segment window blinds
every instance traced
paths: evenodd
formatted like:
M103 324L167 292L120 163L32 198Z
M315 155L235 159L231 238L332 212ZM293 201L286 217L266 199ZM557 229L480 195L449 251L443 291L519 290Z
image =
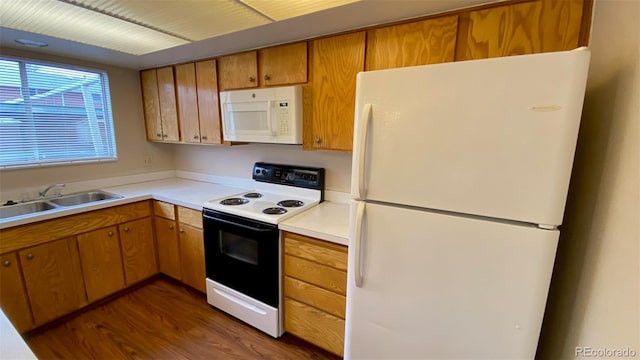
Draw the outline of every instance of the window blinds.
M0 57L0 169L111 160L117 159L107 75L105 72Z

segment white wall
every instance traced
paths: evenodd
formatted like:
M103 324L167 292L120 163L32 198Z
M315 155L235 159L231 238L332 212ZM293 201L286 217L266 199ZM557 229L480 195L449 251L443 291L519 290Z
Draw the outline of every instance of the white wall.
M266 144L249 144L229 147L223 146L174 145L174 160L176 169L215 175L251 178L253 163L259 161L319 167L325 167L325 188L329 190L349 192L350 188L351 164L351 153L308 151L303 151L301 146Z
M118 156L118 161L109 163L43 167L26 169L0 170L0 187L2 200L6 200L6 196L13 193L42 188L49 184L62 182L64 183L166 170L174 170L172 150L172 145L150 143L145 141L145 132L138 71L110 66L85 62L73 59L61 58L11 49L3 49L1 54L89 67L108 71L115 131ZM143 161L145 155L151 156L152 162L150 166L144 166Z
M538 355L538 359L576 359L576 347L619 349L631 348L635 350L636 358L640 358L640 155L640 47L640 0L596 0L591 41L592 57L582 122L569 196L543 328Z

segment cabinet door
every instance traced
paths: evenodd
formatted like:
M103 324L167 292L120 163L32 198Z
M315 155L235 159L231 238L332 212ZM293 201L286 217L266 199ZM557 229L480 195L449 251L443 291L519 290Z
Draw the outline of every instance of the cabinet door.
M155 246L150 218L145 218L118 225L119 232L126 284L129 285L149 277L157 273L156 253Z
M200 143L200 132L198 108L198 102L196 88L196 70L193 62L175 66L175 73L176 93L182 138L184 142L195 143Z
M204 247L203 230L182 224L180 224L180 260L182 267L182 281L186 284L202 292L206 292L206 284L205 280L206 276L205 268Z
M159 98L159 102L162 125L162 133L163 141L179 141L180 139L178 125L178 120L175 88L173 71L173 67L157 68L157 77Z
M271 47L259 50L259 66L260 80L262 84L267 86L303 83L307 83L307 42L298 43Z
M2 267L0 267L0 307L18 331L22 333L33 328L34 324L23 283L23 279L19 265L17 253L10 253L0 256L0 263L2 263Z
M122 259L117 227L114 226L78 235L77 239L79 252L88 300L92 302L109 295L125 287Z
M42 324L78 309L87 303L81 267L75 237L70 237L19 251L19 255L25 283L33 314L36 325Z
M222 91L232 89L250 88L258 86L257 75L257 52L255 51L248 52L220 57L218 60L219 80L220 90Z
M311 136L305 136L303 147L309 149L327 149L351 151L353 134L356 81L357 72L364 71L365 31L312 41L312 129Z
M150 141L163 141L160 108L160 102L158 88L157 74L155 69L145 70L140 72L143 105L145 120L147 139Z
M176 223L175 221L155 216L156 233L156 237L158 248L159 270L163 273L178 280L181 280L180 257L178 235Z
M457 15L385 27L375 29L367 31L366 66L366 71L449 62L454 61L456 39L458 24L458 17Z
M579 0L555 1L540 0L536 1L503 6L470 12L466 18L461 15L459 32L456 50L456 60L465 60L566 50L574 49L578 46L580 27L584 2Z
M198 105L198 109L200 124L200 142L210 144L222 144L221 123L219 104L218 82L216 66L216 60L208 60L195 63Z

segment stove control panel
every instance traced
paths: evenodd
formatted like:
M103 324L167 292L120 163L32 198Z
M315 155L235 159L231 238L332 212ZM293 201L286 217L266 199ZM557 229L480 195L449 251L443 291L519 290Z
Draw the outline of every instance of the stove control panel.
M258 181L307 188L319 190L324 190L324 168L317 168L267 163L262 162L254 163L253 174L253 179Z

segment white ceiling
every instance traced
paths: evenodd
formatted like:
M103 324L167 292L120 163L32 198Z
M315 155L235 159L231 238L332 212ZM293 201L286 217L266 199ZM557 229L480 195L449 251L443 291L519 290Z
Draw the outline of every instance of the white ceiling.
M28 49L33 51L137 69L147 68L183 62L314 37L394 21L423 16L495 1L487 0L355 0L321 0L321 2L336 7L317 11L317 3L305 8L299 5L312 0L0 0L0 47L23 48L14 40L23 39L45 42L48 47ZM63 27L43 26L36 30L42 34L22 30L28 28L29 21L22 18L22 14L39 12L48 17L73 15L69 20L59 20ZM118 33L113 25L105 30L90 32L99 23L101 16L124 23L124 33ZM150 35L132 49L121 51L112 50L128 40ZM99 45L90 45L70 40L75 33L91 33L91 42ZM5 9L17 2L31 6L9 18ZM43 12L33 4L56 3L56 11ZM215 11L213 5L221 5ZM154 51L154 46L162 50Z

